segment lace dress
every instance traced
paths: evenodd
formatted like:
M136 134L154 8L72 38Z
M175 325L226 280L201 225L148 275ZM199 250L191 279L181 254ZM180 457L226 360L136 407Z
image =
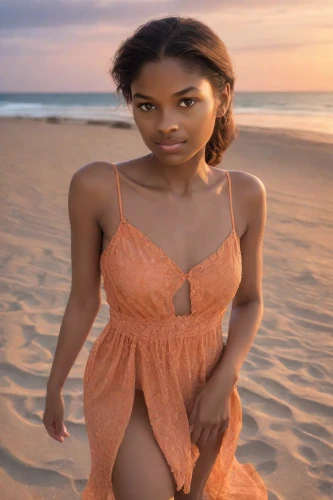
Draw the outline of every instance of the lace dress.
M120 222L114 235L102 254L100 262L104 288L110 309L110 319L94 343L89 355L84 373L84 413L91 454L91 468L89 478L82 495L82 500L115 500L112 485L112 470L131 414L136 388L143 391L153 432L173 475L178 491L183 488L185 493L189 492L194 465L199 455L198 447L191 443L188 415L198 389L202 387L221 359L224 345L221 329L222 319L240 284L242 273L240 242L234 223L230 174L226 171L228 183L232 229L217 251L185 273L155 244L143 233L123 216L118 168L113 164L117 185L120 215ZM235 384L231 395L229 424L217 457L204 489L204 500L267 500L267 489L252 464L240 464L234 455L242 425L242 410L240 398ZM191 313L185 317L176 315L172 297L187 279L190 285Z

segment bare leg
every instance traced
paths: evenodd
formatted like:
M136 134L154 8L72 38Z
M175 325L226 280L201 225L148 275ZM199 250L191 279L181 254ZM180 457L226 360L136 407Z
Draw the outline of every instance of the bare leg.
M116 500L174 500L174 493L176 488L173 476L153 433L148 414L143 392L136 390L132 413L122 442L119 449L114 466L112 476L113 489Z
M217 457L222 444L225 433L225 431L220 433L217 437L216 443L214 443L207 445L203 448L199 448L200 454L196 462L193 473L190 492L186 495L182 490L175 493L174 500L202 500L203 489ZM227 343L223 342L223 350L221 356L222 357L226 344Z
M208 445L204 448L200 450L200 454L196 462L193 472L191 487L190 493L186 494L181 490L175 493L174 500L202 500L203 490L214 463L216 459L220 449L224 434L222 432L218 438L217 442L212 445Z

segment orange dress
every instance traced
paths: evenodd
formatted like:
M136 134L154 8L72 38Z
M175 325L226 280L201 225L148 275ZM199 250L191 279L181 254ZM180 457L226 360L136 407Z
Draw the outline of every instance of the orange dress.
M136 388L143 391L153 432L173 476L178 490L189 493L194 466L199 454L198 448L191 440L188 416L197 391L202 387L221 359L224 344L221 329L222 319L240 284L242 272L240 241L234 226L230 177L227 171L232 229L217 251L185 273L155 244L143 233L123 216L118 168L113 164L116 177L121 221L114 235L102 254L100 262L104 288L110 309L110 319L94 343L89 355L84 372L84 413L91 454L91 467L88 482L83 492L82 500L115 500L112 485L113 466L131 414ZM229 423L218 455L205 485L203 499L208 500L267 500L267 490L260 476L252 465L239 463L234 455L242 425L242 410L240 398L235 384L231 394ZM186 316L176 315L172 298L187 278L190 284L191 314Z

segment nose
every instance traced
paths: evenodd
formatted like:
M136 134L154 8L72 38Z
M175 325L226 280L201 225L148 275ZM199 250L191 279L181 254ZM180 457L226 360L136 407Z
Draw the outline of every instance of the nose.
M160 118L157 125L157 131L164 135L166 135L171 132L179 129L179 127L176 121L175 116L175 115L170 112L162 112L160 116Z

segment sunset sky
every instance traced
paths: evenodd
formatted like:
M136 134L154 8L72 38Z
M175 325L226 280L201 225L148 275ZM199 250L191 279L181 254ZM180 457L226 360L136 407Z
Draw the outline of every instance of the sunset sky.
M150 19L173 15L181 15L195 17L205 22L216 31L226 45L233 62L237 80L235 91L333 91L333 5L331 1L321 0L282 0L278 2L259 0L168 0L0 0L0 56L1 60L0 91L43 91L47 92L96 91L113 91L115 87L107 73L113 54L121 41L131 35L137 27Z

